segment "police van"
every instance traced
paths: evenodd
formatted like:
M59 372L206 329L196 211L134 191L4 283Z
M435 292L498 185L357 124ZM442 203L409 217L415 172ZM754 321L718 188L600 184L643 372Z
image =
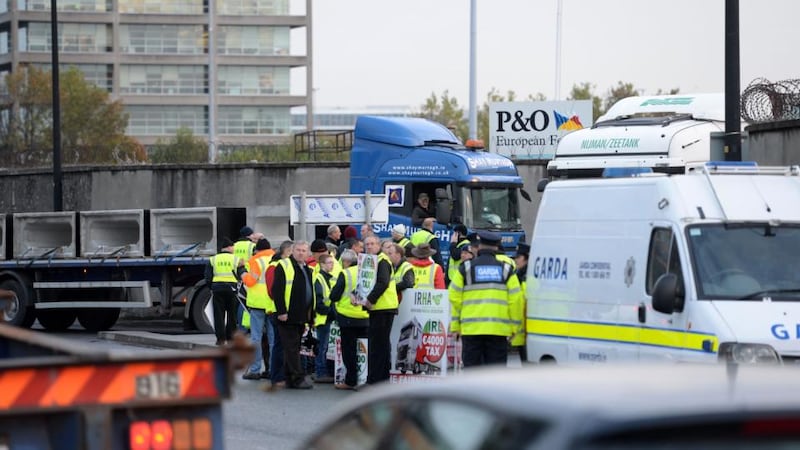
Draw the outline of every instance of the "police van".
M527 349L529 362L604 363L627 360L700 362L731 361L746 363L800 363L800 169L796 167L761 167L748 163L726 164L700 161L710 156L706 133L717 125L697 123L694 117L683 120L685 128L674 128L678 122L616 128L617 137L602 129L593 139L590 132L568 134L561 143L568 146L553 160L551 174L568 178L539 184L543 193L532 236L528 273L527 299ZM617 158L610 153L577 155L574 144L579 139L598 142L584 145L620 150ZM667 105L674 95L661 100L661 121L670 116ZM660 102L640 98L628 100L644 108ZM637 152L621 150L619 146L641 145ZM600 144L601 139L629 139L623 142ZM685 151L695 145L698 151L693 155ZM702 133L690 131L693 127L708 130Z

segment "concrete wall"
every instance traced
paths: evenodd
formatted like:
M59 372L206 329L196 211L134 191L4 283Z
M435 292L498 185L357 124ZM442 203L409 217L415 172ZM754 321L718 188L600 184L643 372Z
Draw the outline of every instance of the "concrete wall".
M78 210L145 209L200 206L243 207L248 208L248 223L269 235L274 241L288 237L289 196L304 192L311 194L344 193L349 192L349 163L312 163L303 165L291 164L181 165L159 166L153 165L111 168L107 167L65 168L63 172L63 210ZM0 213L51 211L53 207L53 184L51 172L42 170L0 171ZM540 194L536 193L536 184L543 174L544 165L524 162L518 168L525 181L526 190L531 194L533 202L522 201L521 210L525 230L531 230Z
M795 165L800 164L800 120L790 120L786 121L772 122L747 126L749 149L749 159L757 161L762 165Z

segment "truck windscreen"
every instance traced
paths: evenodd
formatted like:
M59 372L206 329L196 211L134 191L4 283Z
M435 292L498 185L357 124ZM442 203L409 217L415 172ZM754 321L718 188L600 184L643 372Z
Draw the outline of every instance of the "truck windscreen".
M465 213L465 225L471 229L519 230L521 226L518 196L518 189L514 187L504 187L500 188L488 187L465 187L465 203L464 207Z
M731 224L697 225L688 227L686 231L697 285L699 299L738 299L743 300L769 298L775 301L800 301L800 281L797 276L797 264L800 257L800 226L774 226L764 223L749 223L744 224Z

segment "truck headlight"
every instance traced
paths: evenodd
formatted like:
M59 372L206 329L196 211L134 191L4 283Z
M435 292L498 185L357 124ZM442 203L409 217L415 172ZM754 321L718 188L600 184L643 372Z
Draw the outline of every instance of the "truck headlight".
M731 362L741 364L780 364L780 359L777 353L771 346L763 344L743 343L721 343L719 349L719 358L721 362Z

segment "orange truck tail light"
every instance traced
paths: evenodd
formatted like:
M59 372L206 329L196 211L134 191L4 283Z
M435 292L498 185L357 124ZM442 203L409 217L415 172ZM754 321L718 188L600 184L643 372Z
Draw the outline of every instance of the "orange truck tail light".
M210 420L206 418L196 418L191 420L185 419L178 419L173 421L159 420L150 422L144 421L137 421L130 424L129 432L130 450L211 450L213 446L213 430Z

